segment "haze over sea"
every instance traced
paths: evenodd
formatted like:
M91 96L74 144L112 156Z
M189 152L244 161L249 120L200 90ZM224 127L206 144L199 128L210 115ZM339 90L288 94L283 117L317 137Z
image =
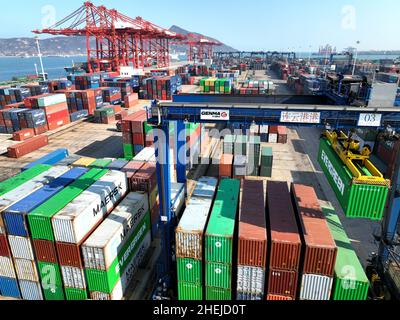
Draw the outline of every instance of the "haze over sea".
M30 57L26 58L16 57L0 57L0 81L5 81L10 80L14 77L21 77L36 74L35 67L36 63L40 74L41 71L40 62L38 57ZM44 57L43 60L45 71L49 74L49 78L54 79L62 77L66 77L66 73L63 67L72 66L73 62L77 63L86 61L86 57L82 56L76 56L74 57ZM395 55L360 55L358 59L363 60L395 59L399 56ZM300 53L298 57L308 59L309 54L305 53ZM313 56L312 58L316 59L320 57Z

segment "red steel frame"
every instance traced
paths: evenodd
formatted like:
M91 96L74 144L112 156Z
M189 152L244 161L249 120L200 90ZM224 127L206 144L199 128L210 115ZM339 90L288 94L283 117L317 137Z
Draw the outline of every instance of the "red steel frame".
M184 40L179 41L179 44L188 45L188 61L195 61L197 56L198 62L202 62L206 59L211 59L213 56L213 50L215 46L221 46L222 43L205 38L197 34L189 33Z
M119 71L121 66L132 66L135 68L151 67L154 61L159 68L168 67L170 63L169 48L170 40L178 41L186 39L185 36L169 31L158 26L139 17L133 19L120 13L114 9L109 10L104 6L96 6L90 2L86 2L81 7L68 16L49 28L41 30L32 31L37 34L46 34L72 36L85 36L89 73L96 72L101 70L108 71Z

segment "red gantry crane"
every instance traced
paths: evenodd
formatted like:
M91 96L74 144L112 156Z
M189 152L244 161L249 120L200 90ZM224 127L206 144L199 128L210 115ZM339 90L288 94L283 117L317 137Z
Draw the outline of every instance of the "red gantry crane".
M139 17L133 19L121 13L114 9L108 9L104 6L96 6L90 2L85 2L81 7L74 12L51 27L41 30L32 31L37 34L45 34L71 36L82 36L86 37L86 46L89 72L106 71L119 71L121 66L132 66L135 68L151 67L155 62L158 68L168 67L170 62L169 49L169 42L172 40L185 40L185 36L169 31Z
M213 55L213 50L215 46L222 46L222 43L215 41L209 39L197 34L190 33L186 35L186 39L179 41L179 44L188 46L188 61L195 61L197 57L198 62L202 62L206 59L212 59Z

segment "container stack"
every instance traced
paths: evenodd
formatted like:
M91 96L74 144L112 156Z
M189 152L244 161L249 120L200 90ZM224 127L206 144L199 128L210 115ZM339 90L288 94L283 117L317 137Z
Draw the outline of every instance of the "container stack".
M238 300L264 300L264 289L266 276L267 248L268 242L266 224L264 190L264 183L261 181L254 181L244 180L242 183L242 194L240 207L239 228L238 255L237 299Z
M286 182L278 182L268 181L267 186L267 199L269 215L270 235L271 247L269 267L269 275L267 295L267 300L295 300L297 292L298 280L300 269L300 262L302 245L295 215L292 204L288 186Z
M138 268L151 245L150 224L150 215L147 196L142 193L129 193L121 203L116 207L111 216L105 219L101 224L82 245L82 253L89 292L91 300L121 300L124 296Z
M67 206L52 217L52 225L54 232L54 237L56 242L57 254L60 263L62 276L67 300L85 300L88 298L87 293L87 284L85 279L84 266L81 254L81 246L95 229L107 216L127 193L128 187L125 173L114 171L109 171L91 186L71 202Z
M338 248L337 258L336 260L334 272L334 282L332 294L332 299L337 301L342 300L350 301L355 300L367 300L370 283L356 254L338 216L332 208L322 208L328 223L329 228ZM351 267L351 274L348 273Z
M259 136L254 136L252 135L248 137L247 156L248 161L247 166L247 176L259 176L260 163L261 153L261 140Z
M78 90L70 91L61 91L67 96L67 102L70 113L73 113L84 110L87 110L89 115L93 115L95 110L103 106L103 97L101 89L87 89L89 90L76 91Z
M269 127L269 131L268 142L271 143L278 143L278 126L271 126Z
M71 183L86 171L82 169L74 169L70 170L66 167L58 166L51 169L45 173L47 177L53 179L50 183L44 186L13 205L3 212L3 216L7 231L9 242L13 256L22 299L27 300L44 300L39 275L39 271L37 265L36 254L33 249L33 241L30 236L27 217L33 210L45 202L58 192L63 188Z
M222 94L231 94L233 86L233 83L231 79L224 78L220 79L216 78L205 78L200 80L200 91L201 93Z
M98 109L94 111L94 118L96 123L109 124L115 122L115 112L113 108L109 107L103 107L105 108Z
M2 115L3 120L6 133L12 133L20 130L23 129L21 121L20 121L22 113L29 110L24 108L20 109L12 108L14 109L3 110Z
M38 84L27 84L29 85L24 85L20 87L23 88L30 90L30 96L37 96L50 93L49 90L48 85Z
M260 126L260 132L259 130L260 134L261 142L265 142L264 143L268 142L269 138L269 126L267 125L264 125Z
M260 176L263 177L267 177L271 178L272 176L273 162L273 151L271 147L262 147L261 152L261 159Z
M141 111L131 115L127 117L122 120L123 142L124 155L127 160L131 160L136 155L142 151L146 145L146 141L147 133L150 128L145 125L147 119L145 111Z
M240 181L231 179L223 179L221 181L211 214L205 237L206 287L206 300L231 300L233 292L233 272L235 258L234 256L236 217L239 203Z
M157 99L158 100L172 100L172 95L180 92L181 88L181 78L178 76L172 76L170 77L155 77L146 79L145 83L146 93L146 99L151 100Z
M124 101L126 97L132 93L132 87L135 87L134 79L127 79L129 80L116 78L114 80L106 79L102 82L102 87L105 87L116 88L120 89L121 95L121 100Z
M300 300L330 300L337 252L337 248L334 240L330 232L328 225L318 201L314 188L296 184L292 184L292 194L299 218L300 224L302 231L302 239L304 251L304 264L302 274L300 293Z
M121 90L120 88L110 87L112 88L106 87L108 88L102 88L103 100L105 102L107 102L113 105L120 104L122 103L122 99Z
M29 88L22 87L20 88L13 88L7 87L5 88L0 88L0 109L5 106L17 103L23 102L25 98L31 96L31 93Z
M207 222L212 205L218 183L218 179L207 177L203 177L198 182L191 198L183 214L176 231L176 249L177 263L178 285L178 296L179 300L204 300L204 296L203 292L204 286L204 253L203 248L205 231Z
M233 164L234 158L232 154L223 154L220 160L219 171L219 177L220 179L225 178L232 178L233 172Z
M247 168L248 166L247 157L242 155L237 155L234 157L233 168L233 178L238 179L244 179L247 174Z
M67 288L64 294L63 278L60 263L57 254L55 239L52 227L52 219L56 214L67 206L71 202L78 197L95 182L107 173L107 170L92 169L77 179L71 184L64 188L44 203L29 213L28 218L31 235L33 239L35 255L37 259L40 277L44 294L46 300L65 300L66 295L71 297L73 291L78 291L75 289Z
M74 78L74 84L76 89L79 90L93 89L98 88L100 87L100 83L101 77L102 76L94 74L92 75L76 75Z

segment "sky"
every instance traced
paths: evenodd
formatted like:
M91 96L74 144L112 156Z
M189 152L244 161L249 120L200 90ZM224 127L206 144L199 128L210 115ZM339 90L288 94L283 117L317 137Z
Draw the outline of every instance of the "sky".
M203 0L199 1L181 0L93 0L95 4L113 8L131 17L141 16L145 19L166 28L175 24L190 31L198 32L217 39L239 50L278 50L302 52L317 51L320 46L328 43L342 50L349 47L356 47L360 50L400 50L399 25L400 0ZM0 22L0 38L32 36L31 30L47 26L52 22L61 20L82 5L84 0L57 1L53 0L0 0L2 11Z

